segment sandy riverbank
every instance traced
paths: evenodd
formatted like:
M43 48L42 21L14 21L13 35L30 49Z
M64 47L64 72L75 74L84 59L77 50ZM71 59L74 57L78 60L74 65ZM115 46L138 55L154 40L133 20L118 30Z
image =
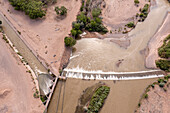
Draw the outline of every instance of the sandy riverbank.
M144 99L142 100L140 108L138 109L138 113L150 113L148 112L153 113L169 113L170 109L170 87L167 87L166 90L168 91L164 91L164 89L159 87L159 85L155 85L155 86L154 90L153 88L150 88L150 91L146 94L148 94L148 98L146 99ZM170 85L170 81L169 79L169 83Z
M2 13L6 15L6 16L18 31L20 32L24 39L34 51L38 54L39 58L46 62L47 66L56 74L58 74L59 69L62 57L65 49L64 42L64 37L68 35L69 34L72 27L71 26L73 21L76 20L76 16L79 10L81 4L80 1L72 0L73 1L61 0L57 0L57 3L48 7L47 9L47 13L46 17L42 19L32 20L26 15L23 12L14 10L12 6L9 4L8 0L1 0L0 6L0 10ZM67 17L61 20L56 18L56 13L54 10L55 6L65 6L68 10L68 12Z
M156 68L156 66L155 62L158 58L159 60L158 52L158 48L161 47L162 43L163 45L163 41L168 35L169 33L170 35L170 26L169 28L170 24L170 13L168 13L167 18L166 16L165 20L162 25L159 29L157 33L152 37L148 44L148 54L146 58L146 64L145 64L147 68Z
M1 79L0 86L0 112L3 113L7 113L5 112L12 113L10 112L19 113L42 113L44 110L44 106L41 101L40 99L35 99L33 96L34 91L35 93L35 86L31 77L30 73L26 73L27 70L25 68L19 59L16 53L12 51L10 47L9 46L5 44L5 42L2 38L2 34L0 34L0 55L1 53L0 60L0 81Z

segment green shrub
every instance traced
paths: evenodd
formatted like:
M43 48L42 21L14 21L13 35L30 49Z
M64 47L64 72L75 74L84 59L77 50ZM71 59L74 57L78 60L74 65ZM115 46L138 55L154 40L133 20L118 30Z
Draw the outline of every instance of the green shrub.
M92 15L94 18L99 16L101 13L101 9L99 8L94 8L92 11Z
M158 49L158 53L161 58L170 58L170 33L165 39L163 45Z
M1 26L2 22L0 19L0 24Z
M46 13L44 9L43 11L43 5L44 5L41 1L29 0L9 0L10 4L15 7L13 8L16 10L20 10L25 12L25 14L30 15L28 16L32 19L35 19L40 17L41 18L46 15L44 14Z
M170 60L165 60L159 59L161 60L156 61L156 66L160 68L160 69L165 71L170 72Z
M131 28L135 27L134 22L130 22L127 24L125 25L129 28Z
M164 87L165 83L162 82L160 83L159 84L160 87Z
M151 85L153 89L155 86L154 84Z
M66 46L69 46L70 47L75 45L76 44L76 40L71 37L65 37L64 41Z
M148 98L148 94L145 94L144 97L146 100Z
M136 4L139 4L139 0L134 0L135 5Z
M56 8L55 6L55 10L57 14L58 15L62 16L67 14L67 9L63 6L62 5L59 9L58 5Z

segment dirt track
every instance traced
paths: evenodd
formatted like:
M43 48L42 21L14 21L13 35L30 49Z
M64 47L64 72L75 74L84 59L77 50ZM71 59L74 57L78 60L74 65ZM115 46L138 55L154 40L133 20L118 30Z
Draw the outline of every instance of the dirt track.
M16 54L10 48L5 42L6 41L2 40L2 34L0 34L0 78L1 82L0 83L0 113L41 113L44 111L44 107L40 99L35 99L33 96L33 94L35 90L35 85L34 85L30 74L25 72L27 71L23 65L19 60Z

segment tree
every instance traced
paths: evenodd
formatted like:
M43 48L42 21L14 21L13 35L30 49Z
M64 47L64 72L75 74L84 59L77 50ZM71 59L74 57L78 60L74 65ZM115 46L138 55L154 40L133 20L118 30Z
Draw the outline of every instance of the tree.
M101 9L100 8L96 8L92 10L92 16L94 17L98 17L101 13Z
M58 5L56 8L55 6L55 10L57 14L58 15L62 16L67 14L67 9L63 6L62 5L59 9Z
M76 40L71 37L65 37L64 41L66 46L71 47L75 45L76 44Z

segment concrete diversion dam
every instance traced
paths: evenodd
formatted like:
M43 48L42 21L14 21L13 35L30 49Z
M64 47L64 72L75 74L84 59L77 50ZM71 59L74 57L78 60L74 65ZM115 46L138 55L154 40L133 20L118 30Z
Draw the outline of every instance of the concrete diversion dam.
M53 85L53 81L54 79L48 72L46 67L40 62L32 48L24 41L22 37L12 25L4 15L0 12L0 19L2 22L2 27L4 32L7 36L10 41L14 45L17 50L15 51L18 51L26 61L31 68L35 74L37 78L40 91L40 94L43 95L48 95L51 91L50 87Z
M148 16L144 22L138 23L134 30L128 33L128 37L131 41L130 46L126 49L119 47L116 43L110 42L110 38L115 38L113 37L103 39L89 38L85 38L78 40L75 46L76 50L73 54L67 67L63 71L63 76L67 77L67 81L61 81L57 84L47 111L49 113L74 113L75 110L78 103L77 101L84 90L91 85L102 80L111 87L111 95L106 103L102 109L101 113L105 112L126 113L134 112L134 110L137 105L141 95L146 87L151 84L159 77L163 77L164 73L159 70L153 70L145 68L145 56L141 54L141 51L145 49L149 41L158 30L161 26L170 10L170 7L165 0L156 0L157 4L151 7L150 12ZM115 65L117 61L121 60L124 59L121 65L118 67ZM110 111L109 107L114 109Z

